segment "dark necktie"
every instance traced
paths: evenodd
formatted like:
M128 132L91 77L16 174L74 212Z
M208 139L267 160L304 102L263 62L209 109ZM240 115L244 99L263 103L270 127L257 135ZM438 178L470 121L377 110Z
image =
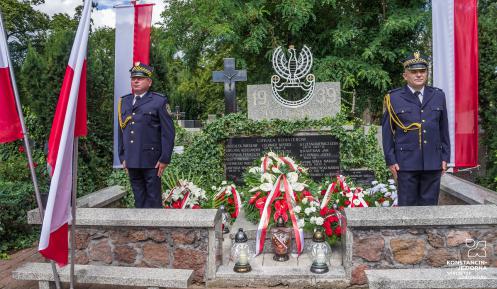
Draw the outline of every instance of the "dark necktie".
M135 96L134 99L133 106L135 107L141 98L141 96Z
M420 104L422 104L420 99L419 96L421 93L420 91L416 91L414 92L414 96L415 96L417 101L420 106L422 105Z

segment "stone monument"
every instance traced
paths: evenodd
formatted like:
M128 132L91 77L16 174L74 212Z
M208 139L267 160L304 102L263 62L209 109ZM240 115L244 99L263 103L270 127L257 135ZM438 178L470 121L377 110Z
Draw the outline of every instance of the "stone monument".
M340 110L340 86L338 82L315 82L315 76L309 73L312 67L312 55L309 48L305 44L297 58L296 48L292 44L288 50L288 58L280 46L274 50L272 61L273 67L276 73L271 79L271 84L257 85L247 85L247 95L248 117L255 120L274 119L278 119L293 120L306 118L313 119L320 119L327 116L335 116Z

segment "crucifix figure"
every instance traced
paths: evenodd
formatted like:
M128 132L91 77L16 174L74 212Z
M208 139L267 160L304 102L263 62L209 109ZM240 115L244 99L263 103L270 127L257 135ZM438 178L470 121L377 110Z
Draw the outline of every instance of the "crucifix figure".
M172 112L171 115L172 116L178 120L183 119L185 116L185 112L180 112L180 108L179 106L175 106L175 111Z
M214 82L224 82L225 106L225 114L233 113L237 113L236 92L235 85L237 81L247 81L247 74L246 70L235 70L235 58L224 58L224 71L214 71L212 77Z

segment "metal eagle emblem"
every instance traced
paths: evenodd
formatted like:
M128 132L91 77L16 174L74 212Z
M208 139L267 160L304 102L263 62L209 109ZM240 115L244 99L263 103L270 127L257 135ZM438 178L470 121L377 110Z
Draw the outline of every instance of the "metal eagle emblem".
M294 108L304 105L312 98L315 85L315 76L309 73L312 67L313 59L310 49L304 45L301 51L298 55L293 45L290 45L288 51L289 57L287 58L281 46L280 46L273 51L272 62L273 68L277 75L273 75L271 78L272 93L276 101L285 106ZM283 97L280 93L288 88L300 88L304 93L303 97L297 100L290 100Z

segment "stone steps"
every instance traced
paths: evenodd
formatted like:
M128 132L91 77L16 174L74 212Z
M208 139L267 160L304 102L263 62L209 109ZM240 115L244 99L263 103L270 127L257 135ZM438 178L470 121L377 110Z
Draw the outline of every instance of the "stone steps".
M497 268L493 267L483 267L478 269L462 268L419 269L399 269L367 270L365 271L368 281L369 289L399 289L430 288L434 289L445 288L457 289L455 288L484 288L497 289Z
M150 288L188 288L192 280L193 270L150 268L124 267L110 266L85 265L75 265L75 281L79 284L102 284L132 286L138 286ZM19 280L28 280L39 281L40 289L47 289L53 287L54 278L50 263L27 263L12 272L13 278ZM61 282L70 282L69 274L70 270L70 266L66 266L58 271Z

